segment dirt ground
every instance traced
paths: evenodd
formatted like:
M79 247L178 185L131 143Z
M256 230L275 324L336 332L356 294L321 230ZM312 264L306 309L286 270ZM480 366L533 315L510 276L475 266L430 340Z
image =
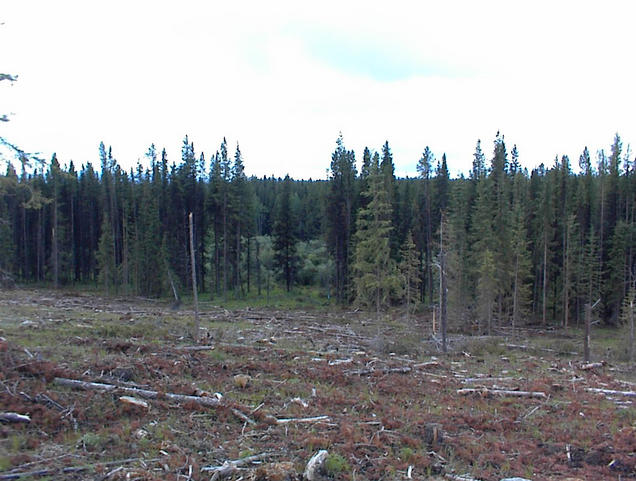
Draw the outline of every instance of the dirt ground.
M467 479L496 480L516 476L534 480L636 478L636 392L632 367L613 363L585 367L577 357L534 348L533 340L563 334L528 331L525 339L452 337L451 354L440 354L428 320L378 319L364 312L329 311L227 310L207 304L201 306L201 341L192 340L193 315L190 310L173 310L168 303L143 299L108 298L96 294L32 289L0 291L0 447L0 480L45 477L52 479L162 479L185 480L232 479L271 480L300 479L310 458L322 448L328 452L327 462L315 473L316 479L371 480L416 479ZM506 346L524 344L525 350ZM79 386L64 380L84 381Z

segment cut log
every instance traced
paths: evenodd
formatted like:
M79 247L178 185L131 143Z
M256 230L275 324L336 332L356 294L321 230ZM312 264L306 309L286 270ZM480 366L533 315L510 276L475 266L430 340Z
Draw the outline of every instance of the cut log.
M413 365L414 368L420 369L432 367L439 367L440 365L441 364L437 361L430 361L426 362L420 363Z
M292 418L276 419L276 424L302 423L310 423L322 421L331 419L329 418L331 417L325 415L313 417L303 418Z
M15 423L30 423L31 421L30 416L12 412L2 412L0 415L0 422Z
M201 472L213 472L211 479L215 481L221 478L227 477L236 471L240 467L250 464L263 461L273 456L273 453L263 453L246 457L234 460L224 462L223 465L217 466L205 466L201 468Z
M463 395L468 395L475 394L489 396L494 395L508 397L520 397L539 398L544 399L548 396L543 392L536 392L520 391L497 389L481 389L465 388L463 389L458 389L456 394Z
M462 381L462 382L466 384L470 383L489 382L502 382L511 381L514 379L511 377L477 377L475 378L467 378Z
M410 373L413 368L406 366L404 367L389 368L377 369L374 368L346 371L345 374L350 375L357 375L361 376L373 374L377 372L384 374L397 373L403 374Z
M149 403L143 400L130 396L122 396L118 399L123 403L132 406L138 407L144 409L148 409L149 407Z
M303 476L303 478L308 481L316 481L319 476L319 472L328 456L328 451L324 450L321 450L314 454L311 458L307 464Z
M596 388L585 388L586 391L605 395L618 395L628 397L636 397L636 391L624 391L612 390Z
M606 363L605 361L600 361L602 362L597 362L589 363L578 366L579 371L580 370L592 370L592 369L604 367Z
M195 396L171 393L161 393L156 391L127 387L119 386L108 384L89 382L64 378L55 378L54 383L64 386L71 387L76 389L93 390L117 393L123 393L135 395L143 398L154 399L159 399L163 398L174 401L181 402L193 402L208 407L218 407L222 403L218 397Z
M195 352L199 351L214 350L216 346L212 345L204 345L200 346L184 346L176 347L175 349L179 351Z

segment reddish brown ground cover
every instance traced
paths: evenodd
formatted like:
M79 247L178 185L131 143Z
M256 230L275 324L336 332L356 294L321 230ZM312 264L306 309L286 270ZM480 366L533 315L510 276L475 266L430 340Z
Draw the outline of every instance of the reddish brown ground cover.
M265 452L264 464L249 464L230 474L230 479L296 479L316 450L326 449L340 461L330 477L349 480L416 479L467 473L478 479L495 480L514 475L533 479L625 479L636 476L636 409L628 396L605 396L586 391L589 387L633 392L620 366L609 365L580 371L576 360L529 351L503 351L501 338L467 342L455 338L454 353L432 359L435 344L426 344L428 325L423 321L384 320L379 323L361 313L288 312L269 310L228 311L204 305L202 323L210 350L186 350L195 344L186 337L189 312L174 312L159 303L37 291L16 291L0 294L0 412L28 413L32 423L0 423L0 480L36 471L58 479L210 479L213 472L204 468ZM121 393L72 389L55 383L61 377L159 391L146 409L120 401ZM223 395L218 407L205 407L196 402L175 402L160 395L165 392L197 396ZM545 399L491 395L492 389L545 392ZM458 388L478 388L474 395L458 395ZM235 378L238 374L249 376L246 386Z

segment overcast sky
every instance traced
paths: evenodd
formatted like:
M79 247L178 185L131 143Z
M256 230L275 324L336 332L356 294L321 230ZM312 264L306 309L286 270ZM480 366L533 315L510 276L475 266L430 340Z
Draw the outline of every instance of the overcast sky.
M186 133L208 160L226 136L232 152L239 141L248 174L324 178L339 131L360 161L364 146L379 150L386 139L393 150L397 175L416 175L415 166L427 144L439 159L445 151L452 174L469 171L477 138L490 159L495 132L502 131L509 149L517 143L522 163L531 168L542 162L551 165L556 155L569 154L574 167L583 148L608 149L617 131L626 144L636 141L636 65L634 61L636 2L628 1L381 1L242 1L57 1L1 0L0 19L0 72L20 75L17 83L0 82L0 114L8 113L11 121L0 123L0 135L28 151L39 151L48 159L54 150L62 161L98 164L98 144L102 139L125 168L137 163L152 142L167 149L170 160L179 160L181 142Z

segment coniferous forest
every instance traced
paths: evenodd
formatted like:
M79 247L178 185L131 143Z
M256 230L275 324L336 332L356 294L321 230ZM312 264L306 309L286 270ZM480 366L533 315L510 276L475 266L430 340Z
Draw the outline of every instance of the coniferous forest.
M608 151L590 152L585 148L576 160L564 156L529 172L520 165L517 147L509 148L499 133L491 144L477 143L469 177L450 178L445 156L436 157L427 146L418 162L416 178L395 178L393 156L388 142L376 150L365 148L361 160L338 137L326 181L247 177L241 151L224 140L212 157L196 151L188 136L183 140L180 159L171 159L151 145L144 161L128 171L121 167L112 148L99 145L99 168L88 163L63 167L55 155L45 162L22 157L22 166L9 163L0 180L0 268L21 283L46 283L54 286L93 285L111 293L156 297L191 292L194 277L199 291L217 300L263 296L274 286L289 291L305 285L330 301L380 312L390 308L404 308L408 314L435 307L440 296L440 273L443 269L450 325L474 332L488 332L494 327L532 323L566 326L582 322L585 305L600 301L595 311L604 324L618 324L622 306L634 296L636 277L636 160L616 135ZM191 273L188 214L192 213L196 273Z

